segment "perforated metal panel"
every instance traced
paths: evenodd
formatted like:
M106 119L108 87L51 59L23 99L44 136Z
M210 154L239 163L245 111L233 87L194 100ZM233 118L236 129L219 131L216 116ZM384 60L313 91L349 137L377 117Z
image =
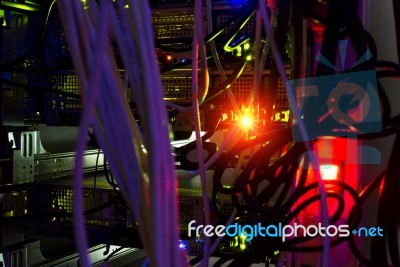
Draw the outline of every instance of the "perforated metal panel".
M49 194L51 206L47 208L55 212L73 212L73 192L72 188L66 187L53 187L51 188L47 188L45 193ZM93 189L83 189L83 210L89 210L97 207L113 198L114 194L113 190ZM86 221L88 225L95 226L109 226L113 225L116 221L114 215L114 205L112 205L100 211L86 216ZM72 217L60 217L59 220L66 223L72 222Z
M58 59L64 57L68 57L70 54L69 48L63 28L60 18L56 14L49 17L47 30L46 47L46 52L48 64L49 63L57 66Z
M81 95L81 90L79 84L78 78L76 74L71 72L53 74L46 77L53 87L61 91L74 94ZM71 111L83 108L82 107L81 100L74 98L70 97L66 97L64 101L60 102L59 111Z
M252 91L254 78L252 75L243 75L235 81L230 87L231 90L235 99L239 106L240 107L241 105L246 103L250 95L251 89ZM227 93L225 90L219 97L219 104L226 106L230 106L231 104ZM222 82L221 78L219 76L217 79L217 86L219 86Z
M244 25L238 32L239 36L243 35L247 35L251 36L254 34L255 30L255 16L252 16ZM217 16L216 21L216 26L220 26L227 22L228 20L232 18L232 15L224 14L222 14ZM225 29L221 34L221 36L225 36L229 34L232 34L236 26L237 28L237 24L236 24L226 27Z
M189 37L193 37L194 21L194 14L187 12L176 12L172 13L158 12L153 14L152 20L154 35L156 39L170 38Z
M191 92L192 80L190 74L180 76L176 75L170 76L162 76L162 82L164 95L164 99L170 101L182 103L183 102L190 102L192 96Z
M276 106L279 107L283 107L288 108L289 106L287 92L282 78L279 78L277 86L276 94L277 101Z

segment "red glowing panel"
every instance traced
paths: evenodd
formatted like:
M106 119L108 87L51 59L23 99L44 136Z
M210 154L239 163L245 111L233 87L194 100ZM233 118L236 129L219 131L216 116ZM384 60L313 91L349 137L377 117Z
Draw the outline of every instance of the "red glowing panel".
M320 171L321 177L323 180L330 181L335 180L339 180L339 166L334 164L321 164L320 167Z

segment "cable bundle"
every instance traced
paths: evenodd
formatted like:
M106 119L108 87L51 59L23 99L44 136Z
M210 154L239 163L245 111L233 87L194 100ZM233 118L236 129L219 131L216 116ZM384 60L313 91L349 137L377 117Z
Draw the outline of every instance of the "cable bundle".
M61 16L69 41L74 64L79 76L84 102L84 108L77 147L76 167L74 177L74 217L75 232L80 253L82 266L90 266L86 253L88 246L84 229L85 222L82 210L82 154L85 148L87 128L93 127L98 141L104 152L122 194L133 210L139 222L141 240L153 266L182 266L187 264L178 245L178 223L175 173L169 137L168 120L162 97L161 82L154 52L155 51L151 28L150 11L147 1L117 1L115 8L110 1L102 1L100 5L92 0L82 3L82 1L58 1ZM110 41L111 38L115 40L121 53L126 75L130 80L143 125L143 135L132 115L126 98L126 94Z

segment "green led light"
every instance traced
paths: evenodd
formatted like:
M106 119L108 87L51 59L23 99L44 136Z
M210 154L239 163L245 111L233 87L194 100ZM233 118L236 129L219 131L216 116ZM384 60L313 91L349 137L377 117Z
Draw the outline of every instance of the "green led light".
M243 233L241 233L240 238L241 243L245 243L247 238Z
M250 45L247 41L247 43L245 43L243 48L245 49L243 50L247 50L250 49Z
M17 9L28 11L32 11L32 12L36 11L40 11L40 9L41 8L28 5L16 3L10 2L2 2L3 7L4 6L11 7Z
M7 27L7 21L5 15L5 11L4 10L0 10L0 17L3 18L3 22L2 26L5 27Z
M237 247L239 244L239 238L236 236L235 235L233 247Z

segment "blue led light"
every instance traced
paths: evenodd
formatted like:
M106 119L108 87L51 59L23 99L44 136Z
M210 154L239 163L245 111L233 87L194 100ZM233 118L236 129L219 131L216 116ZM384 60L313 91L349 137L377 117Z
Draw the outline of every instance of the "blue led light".
M229 4L233 6L241 5L245 5L248 1L249 0L228 0L228 4Z
M189 241L187 240L179 240L179 248L185 250L187 250L189 245Z

